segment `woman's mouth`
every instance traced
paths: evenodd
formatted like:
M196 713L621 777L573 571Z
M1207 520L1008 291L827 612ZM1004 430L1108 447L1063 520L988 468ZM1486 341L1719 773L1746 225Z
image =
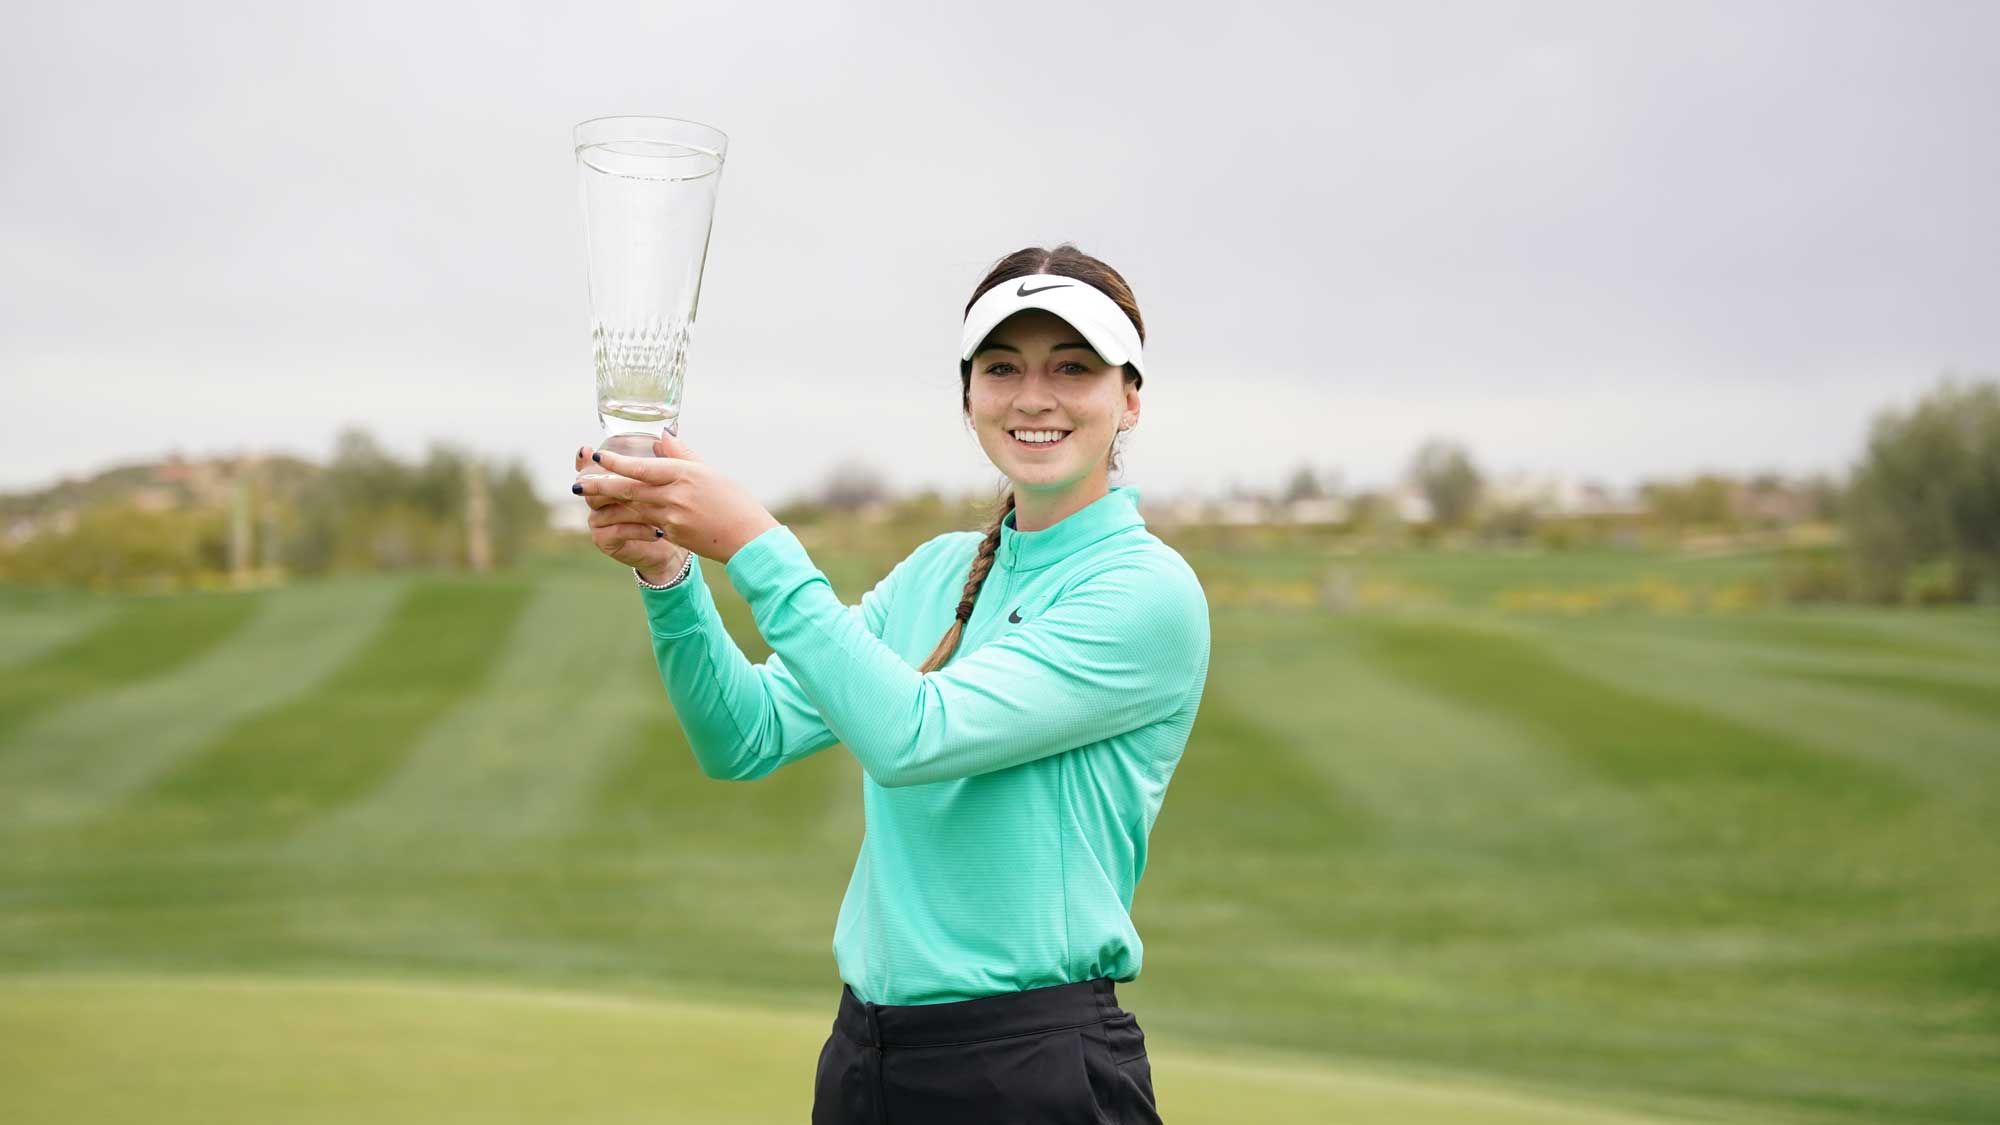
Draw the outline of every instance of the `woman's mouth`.
M1033 449L1047 449L1058 445L1067 438L1072 430L1009 430L1011 440L1018 446Z

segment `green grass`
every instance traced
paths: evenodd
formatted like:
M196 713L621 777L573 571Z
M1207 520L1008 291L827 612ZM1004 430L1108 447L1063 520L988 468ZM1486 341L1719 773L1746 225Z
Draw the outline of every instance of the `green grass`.
M1169 1120L1975 1122L2000 1110L2000 617L1989 610L1538 614L1493 609L1509 588L1618 585L1648 574L1717 587L1744 580L1749 561L1628 557L1190 553L1203 578L1286 583L1344 564L1437 596L1396 610L1220 609L1202 716L1156 827L1134 914L1146 944L1145 976L1120 991L1149 1033ZM0 594L0 1119L260 1118L404 1121L549 1119L797 1120L838 988L828 945L861 830L858 769L836 748L749 785L711 782L694 767L653 667L637 593L601 558L550 558L514 575L470 580L361 578L243 596L136 599ZM842 556L824 561L850 602L890 560ZM716 599L753 660L766 652L726 582Z
M0 1040L13 1048L0 1061L0 1102L17 1121L204 1123L216 1120L346 1123L365 1105L369 1120L500 1123L689 1121L723 1125L805 1120L811 1106L811 1061L828 1033L828 1019L791 1010L658 996L620 997L504 987L449 987L399 980L99 976L0 982ZM1153 1050L1157 1095L1177 1120L1303 1125L1331 1120L1419 1125L1648 1125L1660 1120L1432 1074L1356 1072L1302 1057Z
M1496 550L1384 550L1356 552L1338 544L1327 542L1284 549L1209 547L1185 552L1206 583L1320 581L1329 573L1393 583L1414 598L1462 608L1484 608L1507 592L1545 588L1568 589L1598 588L1649 580L1672 584L1694 593L1711 593L1733 584L1769 579L1773 572L1773 553L1762 551L1696 556L1680 556L1598 548L1553 552L1530 549Z
M137 794L76 828L90 847L132 851L185 845L196 841L269 839L310 824L373 791L397 769L415 740L463 696L481 691L489 669L504 655L514 623L531 591L524 585L464 585L433 580L412 586L371 640L313 693L243 721Z
M23 725L37 715L96 692L153 677L222 643L244 625L256 608L256 597L192 595L183 597L134 599L105 614L75 613L90 625L67 642L7 668L0 680L0 738ZM51 630L53 614L22 612L23 621L8 628L8 633L30 638Z

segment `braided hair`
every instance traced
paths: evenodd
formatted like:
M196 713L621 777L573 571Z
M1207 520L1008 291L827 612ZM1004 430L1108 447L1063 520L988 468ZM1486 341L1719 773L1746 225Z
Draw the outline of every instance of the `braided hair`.
M977 286L966 306L966 311L989 290L1007 281L1036 274L1065 276L1090 284L1112 299L1131 320L1143 343L1145 336L1144 323L1129 285L1115 268L1065 242L1052 249L1028 247L1003 257ZM952 624L918 671L928 673L942 667L956 651L980 590L993 564L1005 518L1016 507L1013 490L1007 487L987 525L972 562ZM961 361L962 410L969 416L971 360ZM1142 385L1143 376L1129 363L1124 366L1124 377L1135 389ZM1118 471L1117 452L1114 444L1110 460L1111 472Z

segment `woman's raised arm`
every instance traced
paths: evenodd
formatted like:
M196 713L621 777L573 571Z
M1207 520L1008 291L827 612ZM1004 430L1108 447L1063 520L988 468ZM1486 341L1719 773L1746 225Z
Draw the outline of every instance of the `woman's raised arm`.
M641 590L660 676L697 761L707 776L724 780L752 780L831 745L838 740L779 653L774 652L763 664L751 664L726 630L701 574L699 557L687 579L668 590ZM835 604L854 629L878 638L886 621L892 574L863 595L859 606Z
M732 582L750 603L760 630L835 736L845 743L871 777L882 786L916 785L989 772L1088 744L1149 724L1175 713L1205 678L1210 640L1206 598L1195 575L1178 556L1141 551L1122 554L1060 596L1033 620L932 673L920 674L843 606L790 530L781 525L767 530L735 553L726 567Z

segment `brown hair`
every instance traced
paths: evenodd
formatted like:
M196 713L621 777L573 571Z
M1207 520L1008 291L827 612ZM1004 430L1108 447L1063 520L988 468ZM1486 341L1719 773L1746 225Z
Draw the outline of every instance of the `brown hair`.
M987 290L1012 279L1038 274L1064 276L1088 283L1112 299L1130 319L1143 344L1145 326L1132 291L1123 277L1113 267L1066 242L1050 250L1036 247L1023 248L1000 259L978 285L966 305L967 312ZM918 671L928 673L941 667L955 652L979 592L991 568L1005 518L1014 507L1015 497L1009 486L986 526L955 613L954 622ZM960 366L963 413L970 415L970 360L963 360ZM1125 381L1138 389L1144 377L1129 363L1123 367ZM1109 456L1111 471L1118 471L1116 443Z

